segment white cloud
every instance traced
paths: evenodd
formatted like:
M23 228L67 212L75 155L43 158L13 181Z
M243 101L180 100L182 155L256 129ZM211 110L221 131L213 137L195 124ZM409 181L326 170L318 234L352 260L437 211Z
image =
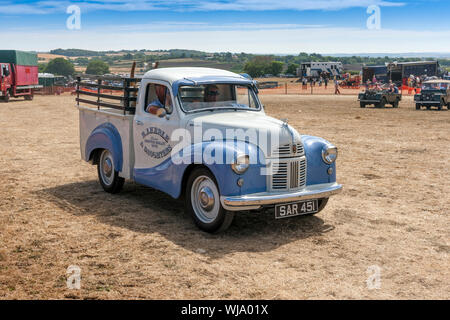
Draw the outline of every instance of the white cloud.
M80 31L62 31L42 32L22 31L3 33L0 47L5 44L9 47L25 50L45 51L56 48L80 48L96 50L142 49L168 49L177 48L192 49L213 52L224 51L258 53L274 53L297 54L301 52L334 53L351 53L360 52L369 53L384 52L388 53L409 52L450 52L450 30L429 31L389 30L370 30L351 28L326 28L304 28L233 30L218 31L198 30L180 32L174 31L169 32L157 31L153 32L143 31L130 32Z
M282 1L264 0L231 0L227 1L219 0L122 0L86 1L73 2L67 1L37 1L33 4L16 4L13 2L5 2L0 8L0 14L42 14L60 12L64 12L69 5L74 4L79 6L85 11L99 11L103 10L120 11L145 11L160 10L183 11L221 11L225 10L236 11L259 11L282 10L295 10L299 11L310 10L338 10L358 7L364 8L370 5L389 6L403 6L404 3L385 0L286 0Z

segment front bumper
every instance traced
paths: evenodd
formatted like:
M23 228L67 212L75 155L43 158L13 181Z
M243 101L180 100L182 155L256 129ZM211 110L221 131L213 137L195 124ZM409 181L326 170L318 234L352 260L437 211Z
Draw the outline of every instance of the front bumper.
M316 199L327 198L342 191L342 185L335 183L327 183L325 184L320 184L308 186L301 190L293 192L280 193L266 192L245 195L237 196L222 196L220 199L223 207L227 210L234 211L259 209L264 206L270 206L278 204L287 203L298 201Z
M440 101L431 101L427 100L429 101L414 101L418 104L425 105L440 105Z
M358 101L365 103L378 103L382 100L369 100L361 99Z

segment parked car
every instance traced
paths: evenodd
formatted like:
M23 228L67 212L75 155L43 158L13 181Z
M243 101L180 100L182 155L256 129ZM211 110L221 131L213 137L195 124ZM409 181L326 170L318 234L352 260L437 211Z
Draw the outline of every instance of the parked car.
M399 108L399 102L401 101L402 97L401 93L390 92L388 89L384 89L378 90L370 89L358 94L358 101L360 101L360 108L364 108L368 105L374 104L373 105L378 108L384 108L388 104L392 105L393 108Z
M416 104L416 109L419 110L424 106L428 109L431 109L431 107L437 107L439 111L446 107L450 110L450 80L431 80L423 83L420 93L414 96L414 100Z
M224 230L230 225L236 212L274 207L275 219L319 213L325 206L329 197L341 191L342 186L336 182L336 168L337 148L329 142L321 138L300 134L286 122L267 116L257 94L258 90L254 81L228 71L205 68L165 68L148 71L142 79L122 79L125 88L122 98L115 95L111 99L125 101L122 105L104 102L109 97L101 92L101 101L96 93L82 90L84 80L78 79L77 101L80 119L80 142L82 158L97 166L98 176L101 185L106 192L115 193L120 191L126 179L160 190L175 198L184 197L186 211L191 215L199 228L208 232L216 232ZM99 77L97 87L110 89ZM140 80L139 90L135 89L131 84ZM82 98L83 93L93 100ZM92 82L86 82L86 86L93 86Z

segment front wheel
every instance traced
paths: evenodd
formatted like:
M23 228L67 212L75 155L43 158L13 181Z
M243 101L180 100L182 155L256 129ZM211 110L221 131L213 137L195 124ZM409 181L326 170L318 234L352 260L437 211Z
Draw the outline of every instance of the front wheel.
M118 193L122 188L124 184L125 178L119 177L119 173L115 170L113 158L112 154L107 150L102 150L99 158L98 165L97 170L98 168L98 173L99 181L105 191L109 193Z
M363 102L360 102L360 108L365 108L366 106L367 105Z
M3 95L3 100L5 103L9 102L10 98L10 95L8 90L4 96Z
M211 233L217 233L226 230L232 223L234 216L234 212L229 212L222 207L220 200L220 193L215 179L211 172L205 168L196 168L191 174L187 182L185 197L185 206L186 212L192 216L195 223L201 230Z
M420 104L416 104L416 110L420 110L421 109L421 105Z
M393 103L392 107L393 105L393 108L398 108L399 106L399 100L397 100Z

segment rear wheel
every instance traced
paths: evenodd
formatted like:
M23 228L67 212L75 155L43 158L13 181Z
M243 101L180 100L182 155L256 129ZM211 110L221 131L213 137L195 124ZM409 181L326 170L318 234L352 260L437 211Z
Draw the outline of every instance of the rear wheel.
M360 108L365 108L366 106L367 105L363 102L360 102Z
M398 108L399 106L399 100L397 100L392 104L393 108Z
M102 150L99 157L98 164L98 173L99 181L105 191L109 193L118 193L122 188L124 184L125 178L119 177L119 173L115 170L113 157L111 153L107 150Z
M416 110L420 110L421 109L421 105L420 104L416 104Z
M217 233L226 230L232 223L234 216L234 212L227 211L222 206L220 200L220 193L215 179L211 172L205 168L198 168L193 171L188 179L185 196L185 211L191 215L196 225L202 230L211 233Z
M23 97L26 98L24 99L29 101L33 100L34 96L32 95L27 95Z
M429 110L431 109L431 106L426 106L426 109Z
M438 110L442 110L445 105L444 101L442 99L438 107Z

